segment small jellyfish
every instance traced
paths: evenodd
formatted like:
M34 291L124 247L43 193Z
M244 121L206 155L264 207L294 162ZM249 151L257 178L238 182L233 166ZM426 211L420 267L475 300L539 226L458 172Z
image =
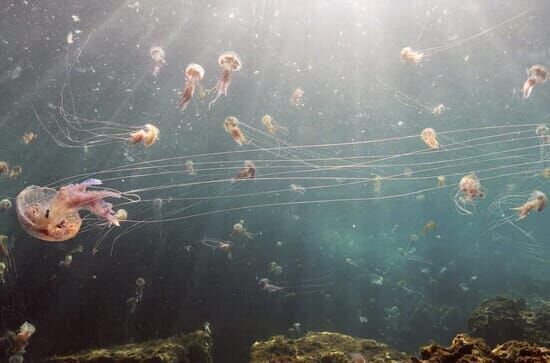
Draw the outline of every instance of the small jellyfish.
M4 262L0 262L0 283L3 284L6 282L5 278L5 274L7 267L5 263Z
M244 134L241 130L239 126L239 121L236 117L232 116L228 116L224 121L224 130L233 137L234 141L240 146L244 145L249 143L246 138Z
M290 104L294 106L303 106L302 97L303 99L304 94L304 90L300 88L296 88L293 92L290 99Z
M119 209L115 212L114 217L120 222L122 222L127 220L128 216L128 214L126 210L124 209Z
M144 287L146 283L145 279L141 277L140 277L136 279L136 296L135 294L136 299L136 303L140 303L141 302L143 297L143 293Z
M282 274L283 272L283 268L274 261L272 261L269 266L269 272L273 275L278 276Z
M420 136L424 142L429 148L434 150L439 148L440 145L438 139L437 141L437 136L436 131L432 128L426 128L424 129L423 129Z
M62 261L59 262L59 266L63 268L68 268L71 266L73 259L72 255L71 254L67 254Z
M3 175L9 174L9 167L8 163L4 161L0 161L0 176Z
M159 133L160 135L159 129L155 126L151 124L146 124L143 128L130 134L130 141L132 144L143 143L145 147L149 147L155 143L159 138Z
M12 203L9 199L5 198L1 200L0 201L0 210L2 211L6 211L12 208Z
M22 137L22 139L25 144L29 144L36 140L36 139L38 136L38 135L32 132L28 133L25 133Z
M407 177L411 177L413 173L413 170L409 167L405 167L403 171L403 175L405 175Z
M14 353L23 352L28 344L28 342L32 335L35 333L36 329L33 325L25 321L21 326L17 334L13 339L12 349Z
M424 55L423 53L415 51L410 47L404 47L400 52L400 58L403 63L411 63L416 64L420 63Z
M481 198L485 198L485 192L482 187L480 183L479 178L474 173L470 173L470 174L463 176L460 181L458 190L453 199L456 209L462 214L472 214L472 211L467 208L473 205L475 200Z
M279 125L270 115L267 114L262 117L261 121L264 126L270 134L275 135L279 131L280 131L285 134L288 134L288 129L285 127Z
M290 184L290 190L296 193L301 195L305 194L306 190L306 188L300 185L296 184Z
M18 165L14 165L16 166L13 166L9 173L9 178L12 179L17 179L20 175L22 172L22 167Z
M375 194L379 194L381 193L382 177L378 175L376 175L374 179L374 184L373 193Z
M253 239L254 234L248 231L244 226L244 220L240 220L239 222L234 224L231 236L237 237L238 236L243 236L250 240Z
M518 211L518 220L525 218L530 212L535 211L539 212L543 210L547 203L547 198L546 194L540 191L536 190L532 192L532 193L528 200L520 207L512 208L512 210Z
M544 66L540 65L533 65L527 70L528 78L525 82L522 89L523 93L523 99L528 99L533 89L536 85L540 83L544 83L547 79L548 75L548 71Z
M436 227L436 222L433 220L429 220L425 225L423 228L423 233L425 237L427 235L429 231L434 230Z
M535 133L540 139L540 157L542 161L545 157L545 150L547 145L550 141L550 136L548 136L549 134L550 129L545 125L540 125L536 127Z
M194 168L194 162L191 160L187 160L185 163L185 170L190 176L194 176L198 174Z
M8 242L9 238L5 235L0 235L0 256L3 257L9 258L10 254L9 255Z
M435 116L440 116L445 112L446 108L443 104L439 104L439 105L433 108L432 113Z
M155 46L150 49L150 55L153 61L153 70L152 75L156 78L160 70L166 63L165 58L165 54L164 50L160 47L159 46Z
M550 179L550 167L546 167L548 168L543 169L542 174L542 176L546 179Z
M446 180L445 176L438 176L437 179L439 188L440 187L445 187L446 185Z
M233 179L233 181L244 179L253 179L255 178L256 170L255 164L250 160L246 160L243 167Z
M222 252L226 253L227 257L231 260L232 258L232 254L233 244L231 241L227 241L215 238L206 237L198 241L202 244L207 247L213 248L213 249L222 251Z
M226 51L220 55L218 59L218 63L222 69L222 73L221 77L218 81L214 89L217 93L214 99L210 102L209 107L217 101L222 95L227 96L228 89L230 85L231 81L232 72L241 70L242 64L241 60L238 54L234 52L230 51Z
M121 193L107 190L95 191L87 191L88 187L103 184L99 179L89 179L81 183L71 184L61 187L58 192L54 189L32 185L20 192L16 199L16 209L19 222L25 231L32 236L45 241L54 242L64 241L74 237L79 232L82 222L79 214L79 210L86 210L105 220L112 225L120 225L112 209L112 204L104 201L106 197L121 198Z
M179 100L177 105L182 111L186 109L194 94L197 84L203 79L205 72L202 66L193 63L188 65L185 71L185 84L184 88L181 93L181 96Z

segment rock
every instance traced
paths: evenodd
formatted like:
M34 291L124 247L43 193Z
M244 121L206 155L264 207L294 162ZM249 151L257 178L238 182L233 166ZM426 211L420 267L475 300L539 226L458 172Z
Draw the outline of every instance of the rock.
M69 355L49 357L46 361L53 363L87 363L97 362L106 363L117 362L132 363L136 362L159 363L213 363L210 353L212 346L212 340L210 336L202 331L197 331L193 333L185 335L178 335L164 339L152 340L139 343L122 345L99 349L93 349Z
M325 332L310 332L305 336L298 339L289 339L283 336L275 336L265 341L257 342L252 345L250 363L292 363L296 362L305 363L352 363L361 362L361 355L365 362L402 362L407 360L407 355L396 351L386 345L370 339L361 339L337 333Z

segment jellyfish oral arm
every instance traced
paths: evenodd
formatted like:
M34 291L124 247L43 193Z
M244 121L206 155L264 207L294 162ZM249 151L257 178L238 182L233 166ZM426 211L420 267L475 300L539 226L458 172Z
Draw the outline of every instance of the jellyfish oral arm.
M528 99L536 83L536 78L532 77L531 77L527 79L523 86L523 99Z
M58 197L63 203L69 207L78 209L79 210L87 210L101 218L106 219L111 224L119 226L119 221L114 215L112 204L104 201L103 198L111 197L116 198L121 198L121 193L110 191L87 191L86 188L91 185L98 185L98 181L86 181L79 184L70 184L60 189Z

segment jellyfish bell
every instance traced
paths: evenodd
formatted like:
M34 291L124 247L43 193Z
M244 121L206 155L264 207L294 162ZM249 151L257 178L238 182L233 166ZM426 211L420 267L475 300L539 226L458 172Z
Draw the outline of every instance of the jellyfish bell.
M218 63L221 67L225 69L228 68L232 71L238 71L242 68L242 63L240 57L236 52L230 51L224 51L218 58Z
M146 282L144 278L140 277L136 279L136 286L139 288L143 288L145 286Z
M82 224L82 220L79 214L79 210L86 210L105 220L110 224L118 226L119 222L114 215L111 204L106 202L102 199L107 197L120 198L121 193L110 191L86 191L87 187L102 184L98 179L90 179L82 183L63 186L57 191L51 188L32 185L20 192L16 199L16 209L19 222L25 231L33 237L50 242L60 242L73 238L79 231Z
M145 147L149 147L158 141L160 133L159 129L155 126L151 124L146 124L143 128L137 131L130 134L130 141L132 144L143 143Z
M407 47L402 48L400 52L400 58L403 63L411 63L416 64L420 63L424 55L422 52L418 52L411 49L413 48L407 46Z
M126 221L128 217L128 214L126 210L124 209L118 209L115 213L115 218L120 222Z
M539 125L535 130L535 134L538 136L544 136L548 135L548 134L550 130L546 125Z
M439 188L440 187L445 187L446 185L446 180L445 176L438 176L437 179Z
M205 73L204 69L201 65L194 63L190 63L186 68L185 72L185 76L190 79L198 80L199 81L203 79Z
M9 199L5 198L1 200L0 201L0 210L4 210L5 211L11 208L12 207L12 203Z
M440 145L438 139L437 141L437 136L436 131L432 128L426 128L424 129L423 129L420 136L424 142L429 148L434 150L439 148Z

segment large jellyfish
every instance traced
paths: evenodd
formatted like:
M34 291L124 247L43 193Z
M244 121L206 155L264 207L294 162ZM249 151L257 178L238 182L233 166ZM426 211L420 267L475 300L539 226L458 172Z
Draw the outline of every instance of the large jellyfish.
M217 91L216 97L210 102L209 107L217 101L221 95L227 96L228 89L231 82L231 75L233 71L238 71L241 69L242 65L241 59L237 53L230 51L226 51L220 55L218 59L218 63L223 70L221 77L218 81L214 89Z
M87 210L97 216L106 220L108 224L118 226L119 222L114 214L111 203L106 202L102 199L107 197L120 198L121 194L117 192L105 190L97 191L88 191L87 188L92 186L101 185L101 181L97 179L90 179L81 183L65 185L58 190L32 185L24 189L16 198L17 214L20 224L31 236L45 241L54 242L64 241L74 237L79 232L82 222L79 212L81 210Z
M536 84L543 83L547 80L548 72L544 66L540 65L533 65L527 70L528 78L525 82L522 89L523 93L523 99L528 99L532 91Z
M205 72L202 66L193 63L188 65L185 71L185 84L184 88L181 93L181 96L178 102L178 106L182 111L186 109L194 94L197 83L202 80Z

